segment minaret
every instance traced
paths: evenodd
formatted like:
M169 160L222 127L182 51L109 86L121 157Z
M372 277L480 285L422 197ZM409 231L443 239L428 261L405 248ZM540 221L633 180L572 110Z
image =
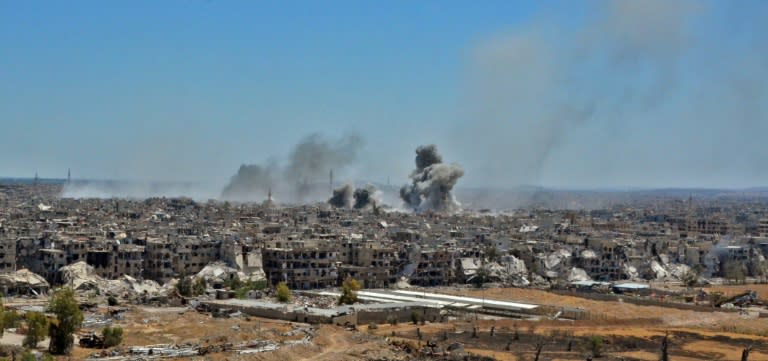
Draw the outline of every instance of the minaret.
M333 194L334 185L333 184L333 169L330 169L330 194Z
M38 184L38 179L39 181L37 170L35 173L34 180L33 184L36 185Z
M68 167L67 183L69 184L71 181L71 169L69 168Z

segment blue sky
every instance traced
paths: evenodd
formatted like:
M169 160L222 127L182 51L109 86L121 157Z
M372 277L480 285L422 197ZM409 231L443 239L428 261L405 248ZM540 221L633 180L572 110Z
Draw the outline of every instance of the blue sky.
M223 184L241 165L287 155L294 144L309 133L320 132L331 139L355 131L367 141L358 163L341 175L348 178L405 183L417 145L436 142L447 160L461 163L467 171L460 184L503 186L535 184L562 187L643 186L768 186L768 152L762 142L767 129L765 84L768 54L755 35L765 30L766 6L757 1L722 2L652 1L640 5L616 6L618 2L416 1L300 1L278 2L232 1L0 1L0 176L64 177L69 166L77 178L188 180Z

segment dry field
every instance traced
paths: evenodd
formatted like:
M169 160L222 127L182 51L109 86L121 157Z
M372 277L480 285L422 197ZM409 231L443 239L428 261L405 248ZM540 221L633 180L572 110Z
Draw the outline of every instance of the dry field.
M364 325L357 331L347 331L341 327L329 325L318 326L312 344L280 348L276 351L238 356L232 352L212 354L196 359L215 360L259 360L263 361L320 360L403 359L407 355L390 345L392 340L406 341L417 347L424 346L428 340L437 342L440 349L458 341L470 353L500 360L532 360L537 342L543 344L542 360L584 360L589 351L589 340L597 334L603 341L603 360L658 360L660 343L666 333L670 334L670 353L674 361L713 360L739 360L744 346L753 345L750 361L768 361L768 322L764 319L753 319L738 313L689 311L662 307L637 305L626 302L599 301L529 289L465 289L447 288L440 291L479 297L581 308L592 313L601 315L600 319L572 321L558 320L529 321L499 318L473 320L469 317L441 323L382 325L370 330ZM125 346L170 343L211 344L224 341L235 343L257 339L280 341L296 339L301 336L284 336L287 331L306 325L258 318L214 318L210 315L180 308L133 307L124 320L116 323L125 329ZM72 359L83 359L97 350L76 348ZM722 286L726 292L739 292L738 286ZM477 329L476 337L472 337L473 329ZM495 335L489 335L492 327Z

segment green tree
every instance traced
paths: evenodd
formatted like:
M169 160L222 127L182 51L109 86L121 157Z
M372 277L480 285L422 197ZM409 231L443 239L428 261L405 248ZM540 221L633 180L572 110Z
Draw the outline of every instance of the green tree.
M207 288L207 282L204 277L199 277L201 278L196 279L193 286L193 293L195 296L204 294Z
M74 295L74 291L70 288L60 288L54 292L49 305L49 311L57 317L50 322L49 329L50 340L49 351L53 354L69 354L72 348L74 341L73 333L79 329L83 321L83 316Z
M362 289L362 285L356 280L350 277L347 277L342 284L341 294L338 302L340 305L347 304L353 304L358 301L357 292Z
M282 303L287 303L291 301L292 297L291 291L290 290L285 282L280 282L277 287L276 292L277 300Z
M48 333L49 323L48 318L43 313L37 312L27 312L25 316L27 327L27 332L23 340L23 346L30 348L36 348L38 343L43 340Z
M20 324L21 317L16 311L12 310L8 310L3 312L2 317L2 328L18 328Z
M103 343L103 347L106 348L116 346L122 343L123 339L123 329L118 326L113 327L107 327L102 330Z
M241 299L245 299L250 291L255 290L264 290L267 286L266 280L253 281L249 279L244 282L242 282L240 287L235 290L235 294L236 298Z
M185 297L189 297L192 296L192 283L191 278L184 275L182 275L179 280L175 287L181 296Z

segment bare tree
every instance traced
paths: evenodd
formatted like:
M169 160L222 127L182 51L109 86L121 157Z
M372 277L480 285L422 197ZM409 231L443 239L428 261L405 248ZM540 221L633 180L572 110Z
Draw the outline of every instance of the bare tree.
M742 352L741 361L748 361L749 357L749 355L752 349L752 345L748 345L748 346L744 348Z
M534 361L539 361L545 342L544 340L541 340L536 343L536 350L535 357Z
M669 341L668 340L669 332L668 334L668 330L665 334L664 338L662 339L661 354L661 361L669 361L668 352Z

